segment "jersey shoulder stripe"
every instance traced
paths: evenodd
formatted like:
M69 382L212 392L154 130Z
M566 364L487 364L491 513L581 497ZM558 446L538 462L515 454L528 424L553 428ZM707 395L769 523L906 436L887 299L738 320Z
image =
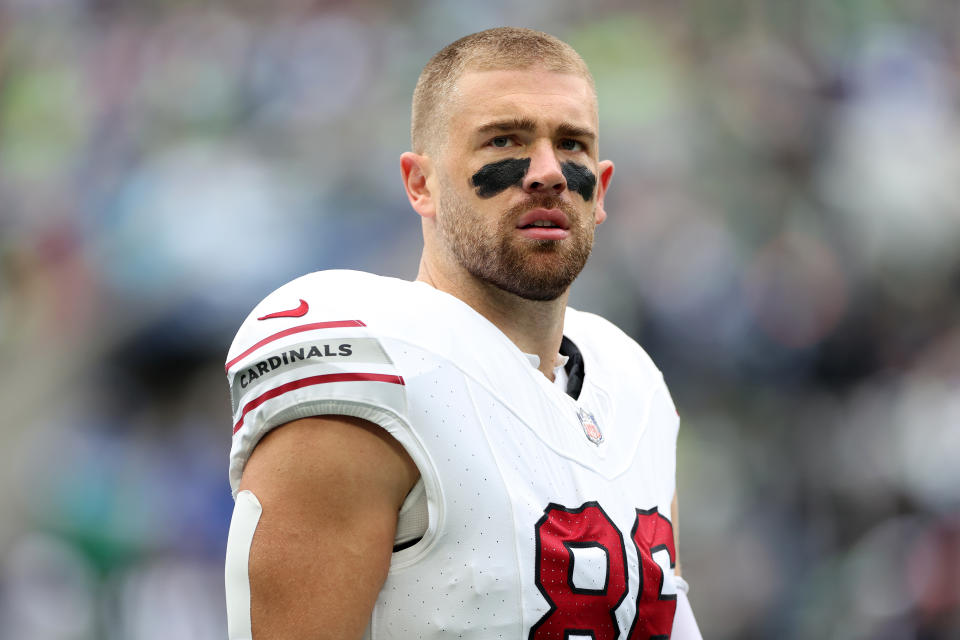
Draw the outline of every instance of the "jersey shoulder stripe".
M304 332L324 329L346 327L362 327L366 326L361 320L337 320L333 321L316 322L289 328L270 335L260 340L226 363L225 369L228 373L232 366L249 355L267 344L288 336ZM259 321L265 318L258 318Z
M403 378L397 375L358 372L356 373L337 373L317 375L295 380L271 389L263 393L244 405L239 419L234 426L233 433L235 434L243 427L244 419L248 413L267 401L294 390L315 385L339 382L380 382L401 385L405 384Z

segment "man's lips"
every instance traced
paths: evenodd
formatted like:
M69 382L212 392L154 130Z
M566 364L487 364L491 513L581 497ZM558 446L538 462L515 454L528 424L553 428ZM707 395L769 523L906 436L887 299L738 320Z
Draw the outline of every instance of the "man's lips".
M521 235L533 239L558 240L566 238L569 234L569 221L566 214L558 209L549 209L538 208L529 211L519 218L516 226ZM545 222L547 226L542 226Z
M522 216L517 223L518 228L532 225L538 222L547 222L554 226L565 230L569 229L569 222L566 214L561 209L551 209L537 208L529 211Z

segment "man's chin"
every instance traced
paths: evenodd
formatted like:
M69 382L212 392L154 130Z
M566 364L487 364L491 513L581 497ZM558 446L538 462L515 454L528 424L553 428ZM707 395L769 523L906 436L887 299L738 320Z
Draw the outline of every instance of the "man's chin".
M566 292L574 280L577 274L559 272L555 269L544 270L527 268L514 270L506 274L501 273L486 277L481 276L485 281L501 290L527 300L536 301L554 301Z
M568 287L557 288L555 287L542 287L538 288L530 286L529 283L525 283L523 287L514 286L513 283L494 283L493 284L502 291L511 294L528 301L547 302L553 301L559 298L566 291Z
M503 290L528 300L547 301L555 300L566 292L584 267L588 255L572 255L560 241L539 241L540 246L530 247L525 251L519 251L500 262L501 267L486 280Z

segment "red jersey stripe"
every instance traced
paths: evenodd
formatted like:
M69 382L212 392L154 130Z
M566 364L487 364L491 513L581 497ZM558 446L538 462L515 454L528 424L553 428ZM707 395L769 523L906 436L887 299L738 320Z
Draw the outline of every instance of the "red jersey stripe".
M262 394L245 405L240 417L233 430L234 435L242 428L245 416L251 411L267 401L290 391L319 384L338 382L373 381L404 385L405 383L401 376L387 374L365 373L337 373L313 376L294 381L281 385Z
M233 365L251 353L263 346L281 338L291 335L303 332L321 329L344 327L362 327L366 326L361 320L340 320L338 321L331 321L311 323L290 328L271 335L263 339L244 351L236 357L226 363L225 370L228 372Z

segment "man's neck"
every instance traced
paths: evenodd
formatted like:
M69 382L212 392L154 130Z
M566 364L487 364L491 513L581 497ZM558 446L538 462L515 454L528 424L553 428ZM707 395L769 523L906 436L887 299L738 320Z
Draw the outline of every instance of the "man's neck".
M564 317L568 292L553 300L547 301L527 300L488 283L480 281L468 274L455 278L446 277L437 270L433 270L422 260L417 279L462 300L500 329L523 353L538 355L540 362L539 369L551 382L554 378L553 372L562 339Z

